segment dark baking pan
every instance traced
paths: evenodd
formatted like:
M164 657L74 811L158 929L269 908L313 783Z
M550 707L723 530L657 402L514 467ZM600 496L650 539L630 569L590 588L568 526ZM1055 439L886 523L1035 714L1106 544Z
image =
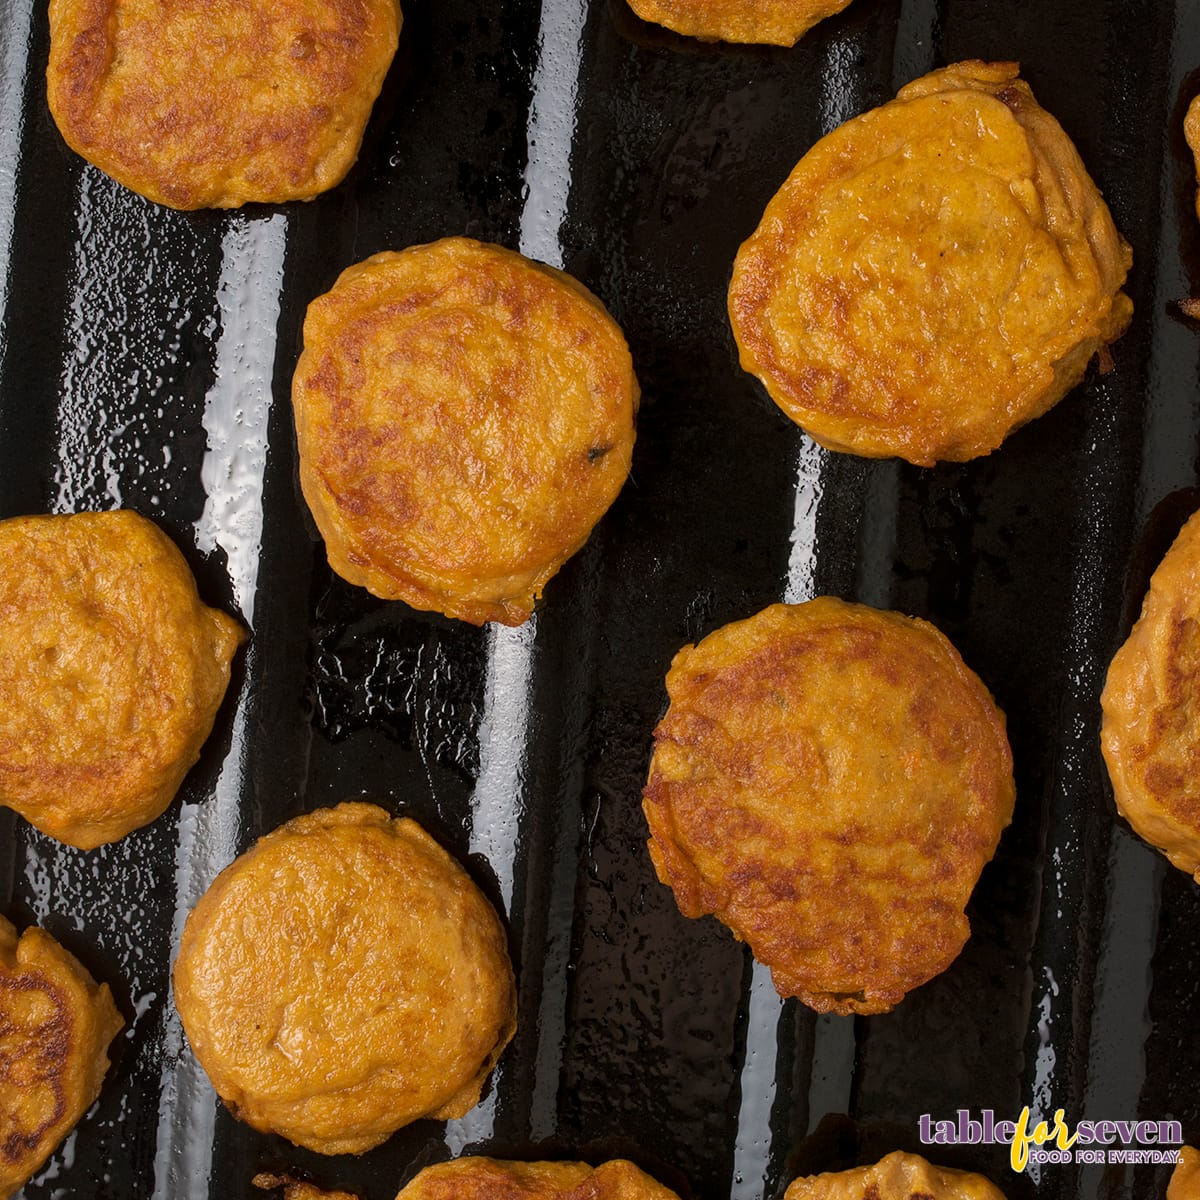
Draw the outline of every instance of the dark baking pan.
M920 1116L1066 1114L1067 1120L1173 1119L1199 1139L1200 889L1134 836L1116 815L1097 746L1099 689L1158 552L1193 503L1197 467L1199 334L1171 305L1200 284L1200 234L1180 120L1200 66L1200 8L1191 0L857 0L790 50L701 45L639 22L621 0L410 0L400 52L351 178L313 204L188 215L161 209L113 184L64 148L45 107L46 17L42 0L4 0L0 25L0 516L125 505L154 518L185 550L207 599L241 615L254 630L214 736L171 810L150 827L89 855L54 844L6 812L0 817L0 910L19 923L42 922L112 985L129 1025L99 1103L24 1193L29 1199L249 1197L256 1170L288 1168L386 1200L421 1166L466 1149L508 1156L631 1156L687 1197L776 1200L792 1177L919 1147ZM1115 363L985 459L927 470L830 454L812 445L739 369L723 309L731 258L791 166L820 135L934 66L969 57L1012 59L1075 141L1134 248L1134 325L1114 348ZM1019 785L1016 815L970 906L973 937L956 963L885 1016L833 1019L778 1000L748 953L713 920L685 921L652 874L639 802L667 666L679 646L773 601L822 592L928 617L949 635L1007 711ZM497 241L567 267L605 300L628 334L644 394L632 479L587 546L551 584L534 621L522 630L477 629L374 599L331 575L298 493L288 394L305 304L353 260L455 232ZM415 1124L362 1158L323 1159L241 1126L219 1104L183 1041L170 999L169 968L184 916L215 874L258 835L302 811L361 794L418 818L460 857L506 914L520 979L520 1030L482 1107L460 1122ZM1064 1165L1014 1175L1004 1146L930 1147L931 1159L987 1173L1011 1198L1160 1197L1168 1168Z

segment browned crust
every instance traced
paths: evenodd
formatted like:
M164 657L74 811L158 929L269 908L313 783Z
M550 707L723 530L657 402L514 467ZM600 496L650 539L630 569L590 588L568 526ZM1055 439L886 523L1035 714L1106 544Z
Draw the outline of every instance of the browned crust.
M774 605L752 618L725 627L678 654L666 679L671 706L655 731L655 747L643 803L651 834L649 850L660 880L672 888L684 916L716 915L769 967L778 992L797 996L818 1011L865 1013L888 1011L910 990L947 967L970 935L963 909L1010 816L1015 794L1003 716L944 636L925 622L824 597L801 605Z
M547 580L581 547L622 486L631 463L638 390L624 336L598 300L574 279L502 248L459 237L374 257L345 271L330 292L311 302L304 326L304 348L292 383L302 488L337 574L377 595L481 625L488 620L516 626L527 619Z
M792 46L814 25L846 8L851 0L630 0L630 6L641 19L659 24L678 33L704 40L719 40L728 42Z
M417 825L369 804L347 803L298 817L269 834L222 872L187 919L174 972L174 1000L194 1052L223 1100L246 1123L323 1154L363 1153L412 1120L460 1117L477 1103L486 1079L515 1030L515 986L503 928L493 909L457 863Z
M1110 665L1101 699L1102 713L1101 745L1119 811L1141 837L1162 851L1174 865L1200 879L1200 791L1195 784L1200 757L1200 514L1194 514L1186 523L1151 578L1140 617Z
M157 818L169 804L209 734L229 680L231 658L246 635L234 619L201 603L191 572L179 551L155 525L132 512L116 512L18 518L0 522L0 802L14 809L44 833L85 850L109 842Z
M611 1160L594 1168L582 1162L518 1162L479 1157L466 1157L425 1168L398 1194L396 1200L679 1200L676 1195L626 1160Z
M308 1182L285 1175L276 1175L261 1173L254 1176L252 1182L255 1187L264 1190L282 1189L284 1200L359 1200L355 1194L342 1191L325 1191Z
M1193 163L1196 174L1200 177L1200 94L1191 100L1185 116L1184 127L1185 139L1193 155ZM1200 190L1197 191L1195 205L1198 218L1200 218Z
M0 1196L12 1195L36 1172L96 1098L108 1067L107 1046L123 1025L107 986L98 986L77 960L40 929L29 928L19 939L12 924L0 916Z
M768 206L760 225L737 253L729 293L729 314L744 369L759 377L776 403L823 446L872 457L897 455L921 466L989 453L1017 426L1045 412L1081 379L1089 360L1127 328L1133 307L1121 290L1132 256L1066 133L1036 102L1012 63L964 62L927 75L902 89L896 100L842 125L808 151Z
M787 1190L783 1200L1005 1200L998 1188L981 1175L934 1166L920 1156L895 1151L873 1165L796 1179Z
M363 130L396 48L401 19L397 0L275 0L231 0L216 7L198 0L50 0L51 47L47 76L49 105L64 138L72 148L123 185L174 208L235 207L247 202L309 199L339 182L356 158Z

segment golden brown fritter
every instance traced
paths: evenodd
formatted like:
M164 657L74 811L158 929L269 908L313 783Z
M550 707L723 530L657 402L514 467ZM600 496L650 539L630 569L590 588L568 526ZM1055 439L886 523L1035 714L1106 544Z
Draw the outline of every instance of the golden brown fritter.
M622 486L631 462L638 391L625 338L599 301L575 279L504 249L463 238L451 238L396 253L381 253L345 271L331 291L310 304L293 389L302 488L337 574L375 594L478 624L491 620L515 626L527 619L546 582L583 544Z
M631 8L643 20L654 22L681 34L706 40L791 46L806 32L820 21L845 9L851 0L629 0Z
M461 1117L477 1103L486 1078L515 1031L515 984L500 920L465 872L411 819L395 819L369 803L346 803L294 819L265 837L221 873L188 918L174 972L175 1002L192 1047L219 1095L247 1123L323 1154L362 1153L419 1117Z
M1200 1152L1189 1146L1182 1146L1179 1162L1172 1173L1167 1189L1166 1200L1200 1200Z
M181 553L155 525L131 511L17 518L0 522L0 800L45 833L84 850L112 841L156 819L170 803L209 734L229 681L230 662L245 633L233 619L200 603L192 575Z
M1138 622L1110 665L1101 700L1103 712L1101 742L1118 809L1142 838L1161 850L1175 866L1200 879L1200 790L1195 786L1200 755L1200 516L1199 512L1190 518L1153 574Z
M125 186L160 203L181 209L236 207L250 201L308 200L339 183L356 159L367 120L396 49L401 19L397 0L95 0L50 0L51 44L47 77L49 105L64 139L80 155Z
M282 1189L284 1200L358 1200L357 1195L341 1191L333 1192L325 1191L307 1182L286 1176L278 1176L262 1173L255 1176L252 1182L255 1187L264 1190Z
M107 985L98 985L80 963L48 934L33 926L18 937L12 924L0 916L0 1199L13 1195L36 1172L96 1099L109 1065L107 1047L123 1025Z
M1184 126L1185 139L1192 152L1196 174L1200 178L1200 95L1196 95L1190 103L1185 117ZM1196 195L1195 205L1198 218L1200 218L1200 189Z
M714 914L770 968L776 989L824 1013L888 1012L910 990L947 968L970 935L964 908L1012 813L1014 786L1003 715L945 637L927 622L824 597L800 605L773 605L755 616L723 627L676 656L666 680L671 705L658 726L643 807L652 833L649 848L659 879L670 886L685 917Z
M1045 412L1082 378L1089 360L1125 330L1133 307L1121 290L1132 256L1070 141L1055 120L1039 107L1012 63L964 62L927 75L901 89L897 99L838 127L808 151L768 206L759 227L738 251L729 292L729 312L743 367L761 380L776 403L818 442L831 449L872 457L900 456L919 466L988 454L1016 427Z
M595 1168L580 1162L517 1162L478 1157L466 1157L425 1168L398 1194L396 1200L679 1200L676 1195L627 1160L611 1160Z
M982 1175L933 1166L921 1156L895 1151L874 1165L797 1179L787 1189L783 1200L1004 1200L1003 1193Z

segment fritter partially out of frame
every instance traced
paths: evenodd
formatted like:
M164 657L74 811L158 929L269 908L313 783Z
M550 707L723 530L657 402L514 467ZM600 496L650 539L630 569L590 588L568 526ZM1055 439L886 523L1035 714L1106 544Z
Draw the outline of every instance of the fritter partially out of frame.
M108 1046L123 1025L107 985L97 985L83 966L48 934L33 926L19 937L11 923L0 916L0 1200L14 1195L45 1161L96 1100L109 1065Z
M1200 176L1200 95L1196 95L1190 103L1185 117L1184 126L1185 139L1192 152L1195 175ZM1193 297L1179 301L1181 309L1191 318L1200 320L1200 298ZM1194 204L1197 216L1200 219L1200 187L1196 191Z
M679 1200L676 1195L626 1160L611 1160L595 1168L581 1162L517 1162L478 1157L466 1157L425 1168L398 1194L396 1200Z
M1198 512L1189 519L1153 574L1138 621L1110 665L1101 700L1103 713L1101 744L1119 811L1142 838L1163 852L1173 865L1200 880L1200 791L1196 787L1197 759L1200 755L1200 516Z
M970 935L964 906L1011 816L1015 791L1004 719L987 691L940 631L923 621L826 597L798 605L773 605L750 619L727 625L677 655L666 678L670 708L659 725L643 803L651 834L649 848L659 879L671 887L684 916L717 915L771 971L776 990L822 1012L869 1014L888 1011L912 989L947 968Z
M356 159L367 120L397 47L401 16L397 0L155 0L50 0L51 44L47 80L50 109L67 144L119 183L157 202L179 209L231 208L253 201L308 200L339 183Z
M1192 152L1196 175L1200 178L1200 95L1196 95L1190 103L1185 118L1184 127L1185 139ZM1200 188L1196 192L1195 207L1198 219L1200 217Z
M630 0L630 6L641 19L659 24L678 33L704 40L791 46L805 33L820 21L842 11L851 0Z
M902 88L896 100L843 124L813 146L792 172L735 258L728 310L744 368L758 377L781 409L826 448L872 457L900 456L917 465L966 460L992 451L1015 428L1044 413L1080 381L1089 362L1126 329L1133 305L1120 289L1131 264L1131 253L1066 133L1037 103L1015 64L973 61L938 70Z
M888 1155L873 1165L796 1179L787 1189L783 1200L921 1200L1004 1200L1003 1193L984 1177L978 1174L934 1166L920 1156L897 1151Z
M254 1186L265 1191L282 1189L283 1200L360 1200L355 1194L342 1191L325 1191L306 1181L293 1178L289 1176L279 1176L262 1173L255 1176L252 1181Z
M230 679L230 661L245 635L235 620L201 603L191 571L179 550L153 523L130 511L16 518L0 522L0 803L14 809L42 832L85 850L110 842L156 819L168 806L208 736Z
M487 1077L515 1031L515 986L503 929L497 915L463 869L411 819L394 819L373 804L346 803L296 818L264 837L221 873L187 919L174 972L174 998L192 1049L224 1102L246 1123L323 1154L362 1153L414 1120L460 1118L476 1104Z
M310 304L293 389L302 491L324 539L330 564L339 575L377 595L478 624L493 621L516 626L527 619L545 584L584 543L625 482L631 461L638 390L624 336L600 302L575 279L510 251L464 238L451 239L375 256L343 272L332 290Z
M1200 1152L1188 1145L1181 1148L1179 1162L1172 1173L1167 1189L1166 1200L1200 1200Z

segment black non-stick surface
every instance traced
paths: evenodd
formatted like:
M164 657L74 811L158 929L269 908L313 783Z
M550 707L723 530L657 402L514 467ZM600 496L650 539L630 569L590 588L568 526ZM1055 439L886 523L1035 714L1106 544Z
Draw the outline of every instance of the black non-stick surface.
M150 827L90 855L62 847L0 814L0 910L19 924L42 922L112 986L128 1023L99 1103L25 1191L26 1197L246 1198L254 1171L287 1167L386 1200L420 1167L465 1148L505 1156L633 1157L686 1197L776 1200L794 1174L843 1167L917 1144L920 1114L1066 1112L1067 1121L1171 1117L1200 1139L1200 891L1117 820L1097 746L1099 688L1157 556L1196 501L1200 330L1177 316L1171 302L1200 284L1200 232L1181 120L1200 67L1200 6L1186 0L857 0L790 50L701 45L641 23L620 0L409 0L400 52L351 178L314 204L230 213L175 214L120 189L65 149L43 96L48 29L42 0L0 1L0 515L129 506L159 521L187 554L207 599L243 616L254 631L210 743L170 812ZM1087 381L987 459L926 470L829 454L814 447L739 369L723 309L731 258L791 166L820 135L934 66L969 57L1012 59L1076 142L1134 250L1134 325L1114 348L1115 370ZM970 905L973 937L956 964L885 1016L843 1020L777 1001L746 951L712 920L684 921L646 857L640 795L668 663L679 646L773 601L823 592L932 619L950 636L1008 713L1019 791L1015 818ZM534 622L520 632L480 630L374 599L331 575L298 493L288 394L304 308L345 266L374 252L464 232L564 265L603 298L628 334L644 395L631 480L585 549L551 584ZM520 1030L481 1109L459 1123L418 1122L362 1158L323 1159L241 1126L219 1105L185 1045L169 997L169 965L186 911L231 857L288 816L363 793L419 819L460 856L507 916L520 979ZM928 1156L985 1172L1013 1198L1161 1197L1167 1169L1053 1167L1016 1177L1003 1147L958 1147Z

